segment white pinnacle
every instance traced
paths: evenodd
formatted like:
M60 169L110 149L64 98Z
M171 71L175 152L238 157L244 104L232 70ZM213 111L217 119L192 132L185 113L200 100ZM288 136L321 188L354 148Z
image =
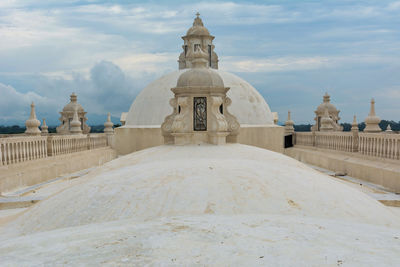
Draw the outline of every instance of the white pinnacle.
M40 125L40 121L38 120L37 119L35 111L35 106L33 101L31 105L31 110L29 119L26 121L25 126L26 124L26 129L25 134L30 135L40 135L41 133L40 129L38 128Z

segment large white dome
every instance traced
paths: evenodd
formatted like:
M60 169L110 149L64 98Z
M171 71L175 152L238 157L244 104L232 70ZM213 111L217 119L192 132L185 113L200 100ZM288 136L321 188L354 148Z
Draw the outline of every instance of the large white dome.
M136 98L130 108L126 121L126 126L161 125L166 116L172 113L172 108L169 104L169 100L174 96L170 88L176 87L179 76L189 69L185 69L172 72L158 79L151 83L145 88L141 92ZM270 109L264 98L260 95L256 89L247 82L239 77L233 74L219 70L209 69L218 73L223 80L225 86L230 88L227 94L232 100L232 104L228 109L238 120L239 124L260 125L269 125L273 124L273 117Z

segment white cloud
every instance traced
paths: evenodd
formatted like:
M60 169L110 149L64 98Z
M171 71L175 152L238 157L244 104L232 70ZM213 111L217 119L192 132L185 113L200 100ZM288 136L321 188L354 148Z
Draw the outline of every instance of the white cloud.
M190 14L194 10L198 10L210 18L213 25L251 25L267 23L284 23L300 19L302 19L299 12L291 11L286 9L279 5L268 5L246 4L242 4L230 2L199 2L199 3L185 7L186 12Z
M384 88L382 88L378 91L374 92L374 95L381 97L381 98L397 102L400 101L400 85L396 86L395 86Z
M0 103L0 116L2 123L6 122L10 120L16 120L23 121L28 119L30 111L30 105L33 101L39 109L44 108L47 110L55 107L54 103L49 98L41 96L36 93L31 91L26 93L21 93L17 91L11 86L0 83L0 96L1 94ZM40 110L43 112L44 110Z
M138 78L145 73L153 73L159 75L163 73L166 69L177 69L177 61L179 54L178 52L176 53L156 53L152 54L148 53L140 54L134 54L127 56L121 57L114 60L115 63L123 68L125 71Z
M115 117L119 117L121 113L128 110L135 97L142 85L138 83L130 76L120 69L120 67L111 62L105 61L101 61L93 66L89 71L89 74L75 73L71 73L65 80L64 75L58 75L55 72L50 75L30 75L30 84L34 84L36 90L24 93L17 91L14 87L0 83L0 124L5 123L13 122L23 123L29 116L29 106L32 101L35 102L38 117L47 119L49 125L53 125L58 123L58 113L69 100L69 95L74 91L78 96L78 101L88 113L89 123L91 124L102 123L108 111ZM100 117L101 121L96 120Z
M396 10L400 9L400 1L395 1L397 2L393 2L388 5L388 9L392 11L396 11Z
M227 57L223 59L220 65L222 68L228 71L239 72L272 72L295 71L302 71L325 68L334 68L341 67L343 68L349 66L371 64L394 64L399 65L397 58L393 58L389 56L379 56L364 54L354 54L346 56L324 56L300 57L291 56L293 57L255 58Z
M337 40L343 40L343 38L358 38L362 37L364 38L369 36L373 37L377 36L381 38L383 35L388 34L396 34L395 30L384 28L359 27L344 27L340 28L335 28L325 29L316 33L312 34L313 37L318 38L337 38Z
M334 9L330 14L328 13L330 16L339 17L358 18L363 18L374 17L378 16L382 14L382 10L383 9L378 6L357 6L357 5L350 8L347 6L344 8L338 9Z
M299 3L292 1L274 4L210 1L159 4L155 3L128 4L124 2L70 1L51 0L40 3L32 0L0 0L0 75L15 76L16 85L30 75L38 78L24 88L16 86L13 94L8 87L9 99L26 99L30 94L18 92L29 88L38 97L44 96L58 106L51 111L56 115L60 108L67 103L69 94L73 91L79 92L79 99L92 114L110 111L119 116L118 112L127 110L136 93L150 80L168 71L177 69L177 60L182 42L179 37L191 26L195 12L199 10L206 25L217 38L216 52L220 55L220 67L229 71L253 73L263 86L268 83L262 73L273 72L278 76L287 71L301 71L318 70L323 74L325 70L337 68L337 72L349 72L358 67L376 69L377 77L384 77L384 69L399 66L399 40L395 24L400 2L370 2L366 3L343 1L329 3L312 1ZM315 84L300 84L302 76L291 76L297 80L286 86L316 88ZM115 87L98 78L110 74ZM125 101L120 105L104 100L109 92L113 101ZM354 76L347 75L348 83L354 82ZM95 75L92 67L97 64L98 69ZM30 105L25 100L22 110ZM393 78L392 83L396 83L398 79ZM320 38L330 38L327 42ZM0 115L7 116L2 110Z
M224 68L230 71L237 72L267 72L282 71L305 70L314 69L322 67L327 66L329 62L329 59L324 57L281 57L283 58L260 59L253 59L235 60L235 58L231 58L225 59L221 65Z

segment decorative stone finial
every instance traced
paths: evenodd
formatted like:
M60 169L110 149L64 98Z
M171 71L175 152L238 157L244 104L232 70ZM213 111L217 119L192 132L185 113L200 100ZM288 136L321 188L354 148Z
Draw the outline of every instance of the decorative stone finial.
M354 115L352 124L351 131L357 131L358 133L359 129L358 124L356 120L356 115Z
M376 117L375 108L375 101L372 97L371 102L370 111L368 116L365 120L366 128L365 126L364 132L372 132L370 133L376 132L380 132L382 131L380 127L379 128L380 119L377 115Z
M194 19L193 26L204 26L204 25L200 17L200 13L198 11L196 14L196 18Z
M77 95L73 92L70 96L70 101L73 102L77 102Z
M389 123L386 129L385 133L393 133L392 129L391 128L390 124Z
M371 100L371 104L369 116L376 116L375 109L375 101L373 97Z
M183 50L178 59L179 69L185 69L193 67L193 52L200 48L204 51L207 55L206 59L208 63L208 66L214 69L218 69L218 57L214 50L215 46L213 44L214 35L213 37L208 30L204 25L199 13L197 11L192 27L189 28L185 36L181 37L184 41Z
M114 133L113 124L111 121L111 116L109 112L107 116L107 120L104 124L104 133L109 134L110 134Z
M43 123L41 127L41 130L42 134L48 134L49 133L48 130L48 125L47 127L46 122L44 118L43 119Z
M35 112L35 106L33 101L31 104L31 110L29 119L26 121L25 126L26 124L26 129L25 134L30 135L40 135L41 133L40 129L38 128L40 125L40 121L38 120L37 119Z
M292 119L291 121L291 113L292 112L288 111L288 117L286 122L285 123L285 132L286 134L290 134L294 133L294 125L293 127L294 123Z
M323 117L321 119L321 124L320 131L325 131L325 132L329 131L333 131L334 130L333 125L333 121L330 117L328 112L328 108L327 110L326 108Z
M80 134L82 133L81 124L80 119L79 121L77 109L75 109L74 112L73 118L71 122L70 123L70 130L71 134Z
M273 120L273 121L276 126L279 120L279 117L278 112L272 112Z
M324 96L323 97L323 102L325 103L329 103L330 101L330 95L326 92Z

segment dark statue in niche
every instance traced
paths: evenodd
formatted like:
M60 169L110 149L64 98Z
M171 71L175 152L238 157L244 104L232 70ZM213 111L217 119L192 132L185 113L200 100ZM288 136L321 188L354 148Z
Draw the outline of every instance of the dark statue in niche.
M194 97L193 114L194 127L194 131L206 131L207 129L207 104L206 97Z

